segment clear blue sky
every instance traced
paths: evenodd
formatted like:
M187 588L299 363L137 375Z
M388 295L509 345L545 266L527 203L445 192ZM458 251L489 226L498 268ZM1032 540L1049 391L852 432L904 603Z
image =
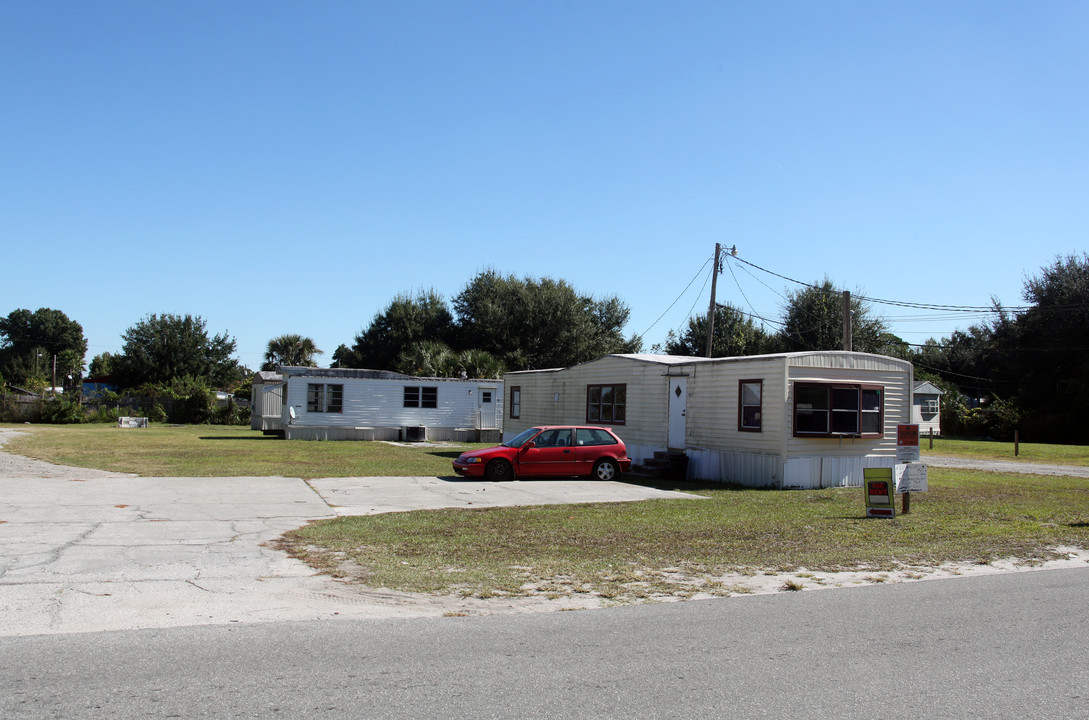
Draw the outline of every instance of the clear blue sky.
M22 2L0 1L0 313L50 306L83 324L92 355L121 349L121 333L149 313L191 313L237 338L239 360L256 369L269 338L291 331L309 336L328 354L354 337L398 293L433 288L450 300L481 270L561 279L598 298L616 294L632 308L627 334L644 334L647 347L707 308L713 244L737 245L739 257L790 278L817 283L823 278L871 297L952 305L1020 304L1024 279L1060 256L1089 248L1089 5L1085 2L445 2ZM720 276L719 300L778 319L787 281L738 267ZM879 307L895 333L916 344L979 321L977 316Z

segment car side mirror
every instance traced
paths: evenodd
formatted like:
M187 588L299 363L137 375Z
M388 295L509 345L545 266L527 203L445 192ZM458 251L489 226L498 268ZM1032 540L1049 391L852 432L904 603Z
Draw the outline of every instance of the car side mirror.
M531 449L536 447L536 445L534 441L529 441L523 445L521 449L526 450Z

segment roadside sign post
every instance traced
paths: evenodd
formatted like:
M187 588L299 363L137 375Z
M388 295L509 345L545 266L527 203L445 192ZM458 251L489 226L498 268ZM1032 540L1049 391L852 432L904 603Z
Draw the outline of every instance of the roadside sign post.
M918 463L920 459L919 440L919 424L897 424L897 463ZM903 493L902 513L907 515L910 511L911 490L900 490L899 481L896 490ZM925 481L925 465L924 470L924 483Z

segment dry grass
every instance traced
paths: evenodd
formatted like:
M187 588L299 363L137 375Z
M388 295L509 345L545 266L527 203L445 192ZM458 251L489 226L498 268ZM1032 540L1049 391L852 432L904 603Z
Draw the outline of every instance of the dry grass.
M1084 480L1003 475L931 469L930 493L913 495L912 514L892 520L865 519L861 490L763 491L697 488L707 501L659 500L638 503L426 511L321 521L287 534L280 547L329 573L369 585L414 592L455 593L478 597L542 594L552 597L592 594L619 601L692 593L731 594L729 587L715 585L714 578L731 573L789 573L805 567L807 573L862 569L875 575L900 568L956 562L989 562L998 558L1047 559L1058 545L1089 547L1089 487Z

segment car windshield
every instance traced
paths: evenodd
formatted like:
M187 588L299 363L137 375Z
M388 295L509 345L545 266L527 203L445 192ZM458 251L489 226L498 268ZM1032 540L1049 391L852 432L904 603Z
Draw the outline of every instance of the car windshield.
M516 448L520 447L541 431L541 428L531 428L520 433L510 440L502 444L502 446Z

